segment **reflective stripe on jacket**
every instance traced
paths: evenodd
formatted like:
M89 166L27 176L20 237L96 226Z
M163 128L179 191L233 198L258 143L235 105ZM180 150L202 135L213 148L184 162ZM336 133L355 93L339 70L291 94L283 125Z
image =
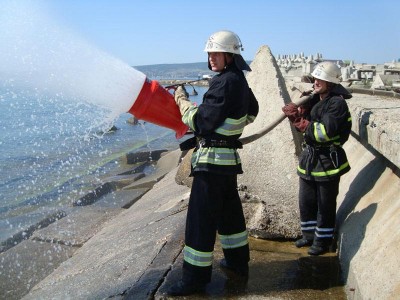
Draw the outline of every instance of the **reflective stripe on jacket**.
M246 80L242 71L233 64L228 66L220 73L212 78L208 91L204 94L203 103L198 106L193 106L186 111L181 120L192 129L197 137L209 140L233 142L240 137L246 125L253 122L258 113L258 103ZM236 148L203 147L198 144L192 156L192 163L193 171L208 171L223 174L237 174L242 173L241 161Z
M309 116L306 116L310 123L304 133L305 144L299 158L299 165L296 171L300 177L310 180L323 181L342 175L350 170L350 166L345 152L342 146L348 139L351 132L352 121L349 109L345 100L352 97L341 85L337 85L324 100L319 100L319 95L315 95L310 102L312 107Z

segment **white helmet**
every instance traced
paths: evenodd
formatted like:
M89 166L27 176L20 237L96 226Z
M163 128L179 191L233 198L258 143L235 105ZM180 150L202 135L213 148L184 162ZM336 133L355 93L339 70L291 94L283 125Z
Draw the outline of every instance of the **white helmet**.
M224 31L219 31L211 35L208 40L205 47L204 52L219 52L230 53L234 54L233 58L236 66L241 70L247 71L251 71L251 69L241 55L241 50L244 50L240 39L237 34L231 31L223 30ZM209 63L209 68L211 71L211 67Z
M204 51L207 52L224 52L236 54L240 54L241 49L243 52L242 44L238 35L231 31L224 30L216 32L210 36L206 44Z
M340 82L341 78L341 72L338 66L334 63L327 61L325 61L318 64L317 65L314 69L311 75L315 78L329 82L337 84Z

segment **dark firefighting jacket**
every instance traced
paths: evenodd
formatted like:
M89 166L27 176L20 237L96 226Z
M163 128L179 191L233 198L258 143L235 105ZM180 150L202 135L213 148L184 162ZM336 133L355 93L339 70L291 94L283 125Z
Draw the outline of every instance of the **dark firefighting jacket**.
M351 132L352 121L349 109L345 99L349 99L353 96L341 85L336 85L324 100L320 100L319 95L314 95L305 110L310 112L305 116L310 122L304 133L304 137L303 150L299 158L299 165L297 169L298 176L308 180L323 181L328 181L331 179L342 175L350 170L350 166L345 152L342 146L348 139Z
M206 171L221 174L238 174L243 173L240 159L237 149L241 147L238 139L241 135L245 126L250 123L253 122L258 113L258 103L246 80L242 71L237 68L234 64L230 64L222 72L216 75L211 79L208 91L204 94L202 103L198 106L193 106L185 112L182 118L183 122L189 126L193 131L197 140L197 145L192 156L192 168L193 172L200 171Z

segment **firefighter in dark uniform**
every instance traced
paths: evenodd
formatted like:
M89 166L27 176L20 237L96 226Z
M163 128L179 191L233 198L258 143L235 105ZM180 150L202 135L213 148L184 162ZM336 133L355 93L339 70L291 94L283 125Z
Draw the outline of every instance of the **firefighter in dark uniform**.
M238 139L241 135L245 126L253 121L258 113L258 103L248 84L243 71L252 71L241 55L242 45L238 36L230 31L219 31L209 37L204 51L208 53L208 65L210 70L218 73L211 79L208 90L204 95L202 104L195 106L188 99L187 93L182 86L178 87L175 92L175 100L180 109L183 121L194 132L196 145L191 159L193 182L189 202L186 223L183 270L182 279L174 285L166 292L170 295L187 295L204 290L206 285L211 279L214 246L217 233L223 249L224 258L220 263L221 267L227 268L244 277L248 275L249 248L247 231L240 198L237 189L237 174L243 173L240 158L237 150L241 145Z
M336 219L336 200L339 190L340 177L351 169L342 145L348 140L351 130L351 116L345 99L351 99L351 95L340 83L341 72L338 66L331 62L326 61L318 64L313 71L312 75L314 79L314 95L308 103L300 107L292 103L287 104L282 110L298 131L303 132L304 140L302 153L300 154L297 172L300 178L299 187L299 202L302 237L294 243L298 247L311 246L307 253L311 255L319 255L328 252L333 239Z

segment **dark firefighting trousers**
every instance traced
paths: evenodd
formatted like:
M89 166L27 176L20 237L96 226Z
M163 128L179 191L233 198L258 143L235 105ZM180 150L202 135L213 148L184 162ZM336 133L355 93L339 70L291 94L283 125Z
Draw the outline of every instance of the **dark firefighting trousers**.
M325 246L330 246L333 238L336 218L336 200L339 190L339 186L340 176L329 181L317 182L319 181L312 181L300 178L299 187L299 203L301 227L303 237L309 240L314 240L314 245Z
M194 281L204 283L211 281L212 265L212 255L216 238L216 232L218 231L225 258L229 264L236 266L247 265L249 260L249 250L245 220L241 203L237 189L237 175L223 175L207 172L195 172L191 192L186 222L185 243L183 269L183 280Z

